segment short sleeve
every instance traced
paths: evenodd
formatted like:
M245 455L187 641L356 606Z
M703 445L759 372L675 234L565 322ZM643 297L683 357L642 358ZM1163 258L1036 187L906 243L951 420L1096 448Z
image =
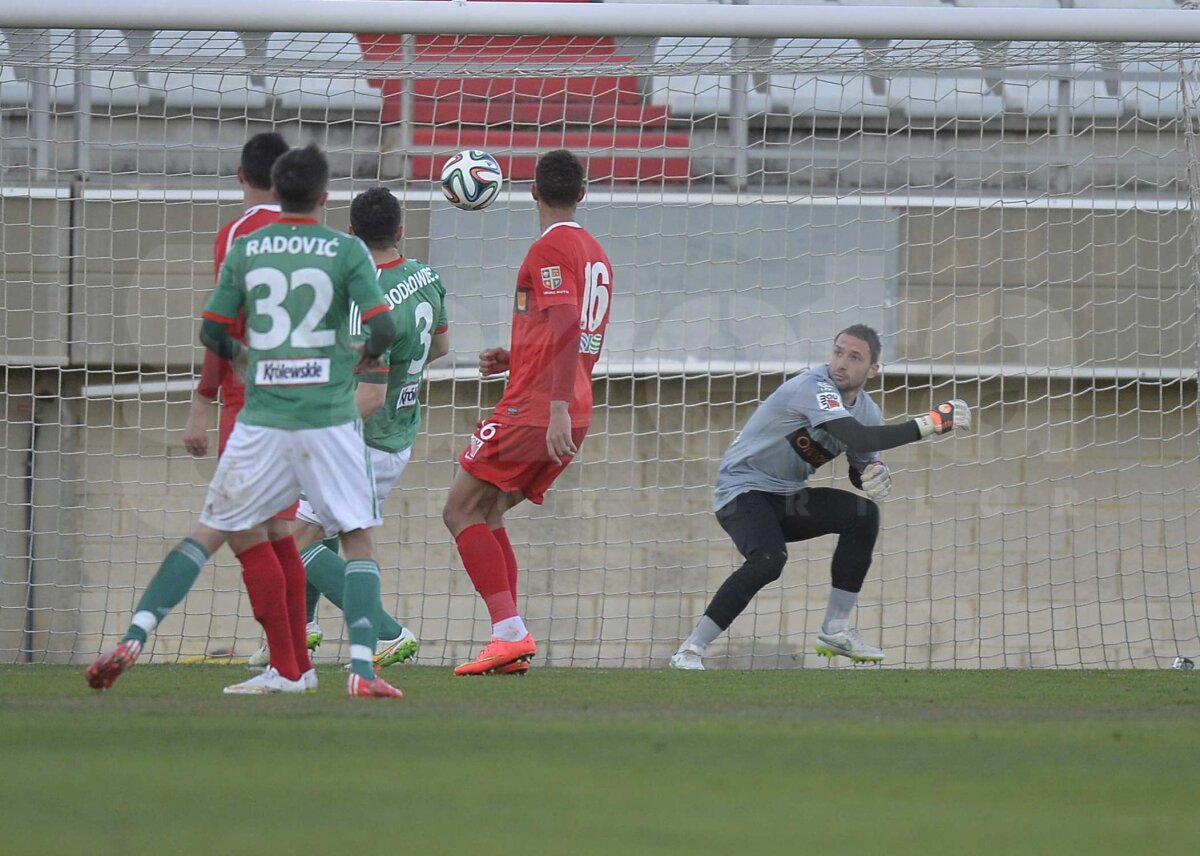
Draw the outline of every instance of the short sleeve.
M570 256L560 248L546 241L541 241L531 247L527 261L532 280L532 294L535 308L544 309L557 305L577 306L580 302L578 296L582 291L582 284L579 280L580 274Z
M373 317L388 309L387 305L379 286L377 270L368 250L361 240L349 236L349 244L346 252L344 273L351 300L362 309L362 321L367 322Z
M822 378L815 376L807 376L799 382L787 403L788 409L793 413L806 419L812 427L835 419L851 417L842 400L841 394L833 384Z
M235 323L244 303L245 293L242 281L242 252L244 239L240 239L234 245L233 249L221 267L216 288L205 305L203 315L205 319L218 321L227 324Z
M448 320L445 297L446 295L445 289L439 278L435 286L440 298L438 312L435 321L433 333L439 334L447 332L448 328Z
M391 359L391 352L395 348L395 344L379 357L379 365L374 369L364 372L356 372L355 377L359 382L384 383L388 381ZM352 301L350 313L349 333L351 343L356 346L363 345L369 337L369 332L362 320L362 315L357 304ZM397 335L397 340L401 339Z
M225 225L218 232L214 240L213 258L214 260L214 281L218 280L222 266L225 259L228 240L229 223Z

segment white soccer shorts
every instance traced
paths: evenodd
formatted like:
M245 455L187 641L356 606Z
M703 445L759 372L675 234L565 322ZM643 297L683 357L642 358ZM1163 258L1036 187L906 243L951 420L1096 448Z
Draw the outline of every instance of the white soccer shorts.
M381 507L401 476L411 456L411 447L398 452L392 453L368 447L375 483L376 496ZM332 529L324 524L306 496L301 496L297 512L297 519L324 527L326 539L340 533L341 529Z
M351 531L381 524L370 457L361 435L361 423L357 421L331 427L293 430L236 423L210 485L199 522L219 531L242 531L258 525L294 503L303 492L322 521L329 521L336 531Z

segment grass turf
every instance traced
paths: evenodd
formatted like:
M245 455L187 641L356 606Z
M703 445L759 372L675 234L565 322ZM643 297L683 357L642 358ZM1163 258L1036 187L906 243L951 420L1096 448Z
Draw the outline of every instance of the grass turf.
M323 668L321 692L307 697L223 697L220 688L247 675L240 666L145 666L134 669L102 696L85 689L81 667L0 666L0 826L4 853L257 853L614 854L858 852L865 853L1181 853L1200 840L1195 798L1200 789L1200 674L1172 672L959 672L855 670L679 673L663 671L534 668L528 678L453 678L445 668L395 667L386 673L409 697L400 702L344 699L342 671Z

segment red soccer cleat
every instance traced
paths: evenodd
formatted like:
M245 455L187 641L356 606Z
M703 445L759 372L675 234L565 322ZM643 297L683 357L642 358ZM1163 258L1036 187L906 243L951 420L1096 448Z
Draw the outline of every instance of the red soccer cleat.
M479 675L500 673L501 669L519 663L525 663L527 668L528 661L536 654L536 644L531 633L521 640L513 642L493 638L475 659L460 665L454 669L454 675Z
M349 676L347 691L348 696L352 698L404 698L401 690L392 686L382 678L378 677L371 680L364 679L353 673Z
M495 670L495 674L502 675L512 675L524 677L528 673L530 666L530 660L519 660L504 666L500 667Z
M135 664L140 654L142 646L137 640L130 639L123 641L110 651L102 655L89 666L85 673L86 681L91 688L101 691L108 689L123 672Z

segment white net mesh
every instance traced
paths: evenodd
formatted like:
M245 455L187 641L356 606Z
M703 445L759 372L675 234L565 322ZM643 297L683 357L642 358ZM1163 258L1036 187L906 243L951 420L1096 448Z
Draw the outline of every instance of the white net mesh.
M1154 666L1197 647L1197 415L1194 46L1149 44L430 36L147 31L4 30L0 54L0 194L5 492L1 500L0 661L85 661L125 631L134 603L171 545L190 530L215 462L186 456L180 438L199 361L195 317L211 285L212 236L242 208L233 174L242 142L262 129L326 147L335 173L328 223L344 228L351 195L383 181L405 202L407 254L433 263L448 284L453 353L431 369L426 426L378 534L386 606L423 638L423 662L451 662L487 636L486 616L439 519L458 451L500 388L471 369L479 347L506 343L515 271L537 228L527 187L537 152L565 145L586 158L591 188L580 219L604 244L616 267L616 301L596 384L598 415L582 455L540 509L515 511L510 527L523 569L521 608L552 665L660 666L738 560L709 509L715 466L738 426L785 375L824 359L835 331L860 320L883 332L885 372L877 388L886 417L913 415L954 394L979 405L974 437L915 445L888 454L897 485L856 622L898 665L947 667ZM824 611L833 539L794 545L782 582L767 588L710 652L713 662L733 666L817 665L806 643ZM260 641L232 556L223 551L151 641L154 659L250 652ZM487 148L514 183L481 215L451 209L429 181L450 152ZM323 603L324 657L344 656L337 610ZM833 464L814 483L848 487L844 464Z

